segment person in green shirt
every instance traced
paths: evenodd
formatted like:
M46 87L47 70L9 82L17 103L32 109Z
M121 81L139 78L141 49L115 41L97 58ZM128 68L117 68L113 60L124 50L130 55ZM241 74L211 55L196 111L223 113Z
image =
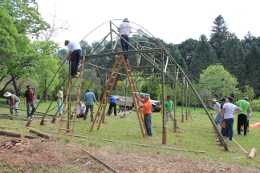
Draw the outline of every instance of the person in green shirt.
M165 106L166 114L165 121L165 125L168 121L169 117L173 120L171 121L174 121L173 114L173 102L170 97L171 96L167 96L166 99Z
M249 126L249 122L248 121L249 119L252 115L252 110L249 102L248 101L248 97L244 97L244 99L238 100L236 103L237 107L238 105L240 109L239 115L238 113L237 129L238 135L242 134L241 133L241 126L245 127L244 128L243 130L244 132L244 136L246 135L248 126Z

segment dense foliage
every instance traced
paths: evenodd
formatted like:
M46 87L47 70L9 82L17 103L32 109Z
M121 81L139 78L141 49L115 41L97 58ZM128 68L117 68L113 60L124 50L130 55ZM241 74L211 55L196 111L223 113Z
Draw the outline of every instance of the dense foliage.
M132 44L147 47L151 46L151 40L164 45L175 58L177 62L181 65L191 79L202 96L209 97L216 95L220 97L225 95L234 94L238 96L248 95L252 100L255 96L260 96L260 37L255 37L248 33L242 41L233 33L229 32L226 22L220 14L213 23L212 32L209 38L202 34L198 40L188 39L179 44L166 43L162 40L157 38L150 38L140 35L134 35L131 40ZM39 95L45 98L50 95L54 95L61 86L65 86L67 75L67 63L63 66L50 86L48 86L67 53L65 49L59 49L57 45L53 42L48 40L43 41L37 40L39 34L44 31L48 30L49 26L42 18L38 10L38 3L34 0L4 0L0 2L0 66L1 70L0 77L0 96L8 89L20 95L27 84L32 84L37 90ZM130 63L133 66L138 68L139 72L135 71L137 85L138 91L150 93L153 99L161 99L160 73L154 68L139 54L131 56ZM99 95L105 83L106 78L109 73L107 69L111 69L114 59L110 57L102 57L104 58L91 59L87 61L103 68L94 67L88 65L84 75L83 91L86 89L92 89ZM113 93L122 95L126 93L130 94L129 86L127 85L125 76L119 75L119 81ZM96 47L99 43L89 43L82 41L81 43L82 47L87 54ZM104 52L111 49L111 41L106 41L95 50L96 52ZM166 78L166 90L168 95L173 95L174 91L172 83L169 78ZM178 82L176 88L177 98L181 101L181 82ZM156 61L160 54L151 56ZM120 45L118 43L115 50L121 50ZM150 66L150 68L142 68L142 66ZM34 39L30 41L29 36ZM152 46L160 47L156 44Z

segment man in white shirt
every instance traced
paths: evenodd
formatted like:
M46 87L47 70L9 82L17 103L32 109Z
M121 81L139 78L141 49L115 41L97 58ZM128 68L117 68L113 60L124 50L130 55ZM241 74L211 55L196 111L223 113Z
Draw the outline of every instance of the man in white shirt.
M128 51L129 47L129 36L131 32L131 27L129 23L129 21L126 17L120 25L119 28L119 33L121 38L121 42L122 50L124 51ZM127 59L127 55L125 55L126 57Z
M77 75L79 63L80 63L81 52L81 48L79 44L80 43L72 42L74 41L65 40L65 46L67 46L69 52L70 68L70 72L72 77L75 77Z
M240 110L240 108L232 103L233 102L233 98L231 97L227 97L223 106L221 113L225 123L225 133L226 137L228 137L231 142L232 140L233 134L233 130L234 114L235 112L239 112Z

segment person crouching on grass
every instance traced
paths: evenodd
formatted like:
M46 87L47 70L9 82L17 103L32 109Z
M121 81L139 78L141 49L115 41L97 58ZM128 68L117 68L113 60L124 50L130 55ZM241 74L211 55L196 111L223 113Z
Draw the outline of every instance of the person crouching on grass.
M139 98L140 100L143 104L141 108L142 108L144 116L144 123L146 130L148 136L151 137L152 135L152 131L151 124L152 126L152 122L151 118L152 120L151 114L152 116L152 105L151 101L150 101L148 96L144 96L143 98Z
M10 93L11 92L7 92L4 94L5 95L3 96L8 98L8 102L10 107L10 112L12 116L15 112L15 115L18 115L18 112L20 100L19 97L14 94Z

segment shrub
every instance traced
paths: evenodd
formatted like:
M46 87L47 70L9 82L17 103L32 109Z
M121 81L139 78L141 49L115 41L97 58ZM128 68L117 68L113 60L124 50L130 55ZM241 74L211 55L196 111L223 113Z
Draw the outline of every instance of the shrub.
M253 112L260 111L260 99L256 100L254 100L250 103L253 110Z

